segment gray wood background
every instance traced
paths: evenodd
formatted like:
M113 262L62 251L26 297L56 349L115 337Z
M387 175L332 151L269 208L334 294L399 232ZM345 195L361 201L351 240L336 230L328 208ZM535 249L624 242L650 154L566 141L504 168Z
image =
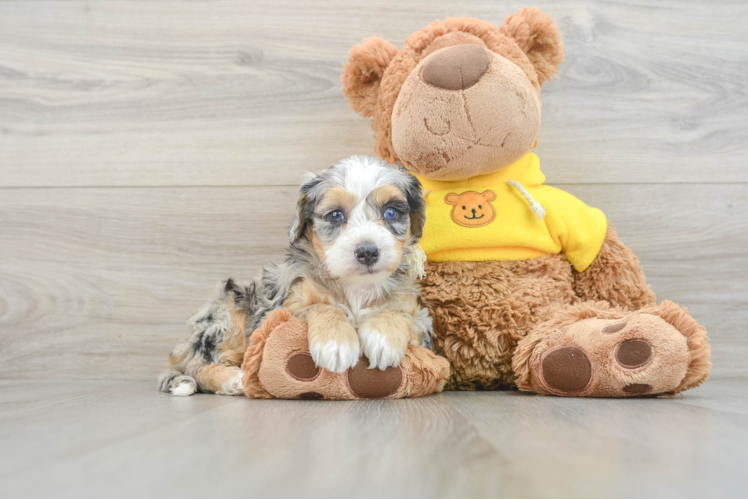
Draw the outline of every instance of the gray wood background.
M292 1L14 1L0 0L0 379L56 378L153 379L191 314L222 278L251 278L262 264L281 258L300 175L352 154L373 152L369 123L352 112L342 96L339 74L350 46L371 35L381 36L400 46L408 35L436 19L457 16L478 17L498 24L525 2L432 0L375 2L340 0ZM640 259L659 298L686 304L711 333L715 377L746 376L748 352L748 167L748 3L743 1L533 0L558 21L568 55L558 78L544 86L544 124L538 152L549 182L604 210Z

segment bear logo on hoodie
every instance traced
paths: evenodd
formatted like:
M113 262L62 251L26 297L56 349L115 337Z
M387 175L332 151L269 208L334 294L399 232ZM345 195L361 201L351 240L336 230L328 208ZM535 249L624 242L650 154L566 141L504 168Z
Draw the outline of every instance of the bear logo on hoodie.
M445 203L453 206L451 216L454 222L462 226L470 228L486 226L495 219L496 214L491 202L496 199L496 195L492 190L487 190L480 193L473 191L467 191L460 194L454 193L450 193L445 196Z

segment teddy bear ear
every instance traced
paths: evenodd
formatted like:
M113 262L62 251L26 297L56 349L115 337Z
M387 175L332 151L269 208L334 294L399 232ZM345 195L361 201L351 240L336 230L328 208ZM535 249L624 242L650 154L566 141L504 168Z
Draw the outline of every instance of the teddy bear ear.
M558 66L564 59L564 50L558 28L552 18L537 8L531 7L526 7L507 17L499 30L503 34L513 39L526 55L536 70L540 84L558 73Z
M383 39L376 37L365 39L361 45L356 45L350 50L348 63L344 64L342 77L343 91L352 109L365 117L374 117L380 82L387 67L398 51L396 47Z

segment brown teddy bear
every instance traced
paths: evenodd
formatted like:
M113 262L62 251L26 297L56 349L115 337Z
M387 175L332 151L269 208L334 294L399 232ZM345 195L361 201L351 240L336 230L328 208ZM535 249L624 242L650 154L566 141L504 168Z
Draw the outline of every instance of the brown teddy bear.
M420 180L427 193L427 225L421 244L428 258L421 291L435 322L435 350L451 362L452 372L447 388L467 390L514 387L543 394L583 396L617 396L675 394L704 383L710 372L707 332L684 309L666 300L658 307L635 254L622 243L602 212L557 189L547 186L537 158L531 151L537 144L541 120L540 90L543 83L556 74L565 52L553 20L537 8L526 8L506 18L500 28L479 19L454 18L432 24L408 37L402 50L379 38L371 38L352 48L342 76L344 92L354 110L372 120L376 153L390 163L399 162Z

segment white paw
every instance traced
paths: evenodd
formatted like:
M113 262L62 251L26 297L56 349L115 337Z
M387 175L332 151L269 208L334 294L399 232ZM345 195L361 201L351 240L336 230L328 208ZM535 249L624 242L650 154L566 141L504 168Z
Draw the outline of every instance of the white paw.
M310 353L316 365L331 372L338 373L342 373L356 365L360 355L360 350L358 344L353 345L347 344L340 344L333 340L324 345L317 343L310 344Z
M176 385L172 386L169 391L172 395L177 396L189 396L193 394L197 391L197 387L196 383L193 379L185 377L181 382Z
M394 367L399 366L407 348L407 344L399 349L391 344L386 337L377 331L365 326L359 330L359 335L362 346L362 350L364 354L370 361L369 369L377 368L383 370L389 367Z
M239 395L244 395L243 386L242 380L244 372L240 370L237 375L228 381L223 383L221 391L218 391L217 394L234 396Z

